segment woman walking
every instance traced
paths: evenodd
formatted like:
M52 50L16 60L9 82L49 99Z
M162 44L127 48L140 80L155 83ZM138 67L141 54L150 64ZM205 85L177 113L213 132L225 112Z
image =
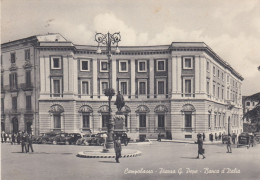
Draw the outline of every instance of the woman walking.
M198 154L197 158L199 159L199 155L202 155L204 160L206 157L204 156L203 141L201 137L201 134L198 134L198 141L197 139L198 147Z

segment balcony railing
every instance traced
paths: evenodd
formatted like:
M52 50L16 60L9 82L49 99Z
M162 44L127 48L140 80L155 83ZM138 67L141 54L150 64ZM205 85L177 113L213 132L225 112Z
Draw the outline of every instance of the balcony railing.
M189 132L193 132L193 128L191 127L186 127L181 129L183 130L181 131Z

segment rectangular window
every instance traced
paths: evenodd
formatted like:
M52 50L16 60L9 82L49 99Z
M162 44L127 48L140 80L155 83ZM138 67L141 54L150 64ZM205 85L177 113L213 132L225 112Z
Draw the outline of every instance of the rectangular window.
M216 127L217 119L217 115L215 113L214 115L214 127Z
M1 98L1 112L3 115L4 109L4 98Z
M159 60L155 61L157 62L157 71L165 71L166 70L165 65L166 63L165 62L167 61L163 60Z
M224 81L224 73L222 71L222 81Z
M219 92L220 94L220 88L218 86L217 91L217 95L218 99L220 96Z
M165 115L158 115L158 127L160 128L164 128L165 126Z
M104 60L100 61L100 72L108 72L109 69L108 65L108 61L107 60Z
M210 129L211 125L211 114L208 114L208 126Z
M207 70L209 73L210 68L210 64L207 60Z
M89 93L89 82L87 81L82 81L82 94L84 95L88 95Z
M146 61L138 61L138 72L146 72L147 71L146 68Z
M227 100L229 100L229 90L227 90Z
M128 127L128 115L125 115L125 127Z
M210 83L211 82L207 81L207 93L209 96L210 92L209 94Z
M15 53L11 53L11 63L15 63L16 61L16 54Z
M51 60L51 68L54 69L61 69L61 57L52 57Z
M109 115L102 115L102 128L108 127L107 126L109 119Z
M216 69L214 65L213 67L213 74L215 77L216 73Z
M31 102L31 96L26 96L26 110L31 110L32 109Z
M218 126L221 127L221 114L219 114L219 119Z
M122 95L127 95L127 82L120 82L120 90Z
M25 50L25 60L30 60L30 49L26 49L28 50Z
M220 72L221 71L217 70L218 78L220 78Z
M193 67L192 63L193 64L192 62L192 58L188 57L190 58L185 57L187 58L183 58L183 69L192 69L192 65Z
M191 84L191 79L185 79L185 83L184 81L185 85L185 96L187 97L191 97L192 89L192 84L191 86L192 82Z
M185 114L185 128L191 128L192 126L192 114Z
M144 114L140 114L139 117L139 127L142 127L140 128L145 127L146 127L146 115Z
M141 95L145 95L146 93L146 82L139 82L139 94Z
M215 85L213 85L213 96L215 96Z
M250 102L246 102L246 105L249 106L250 106Z
M224 89L222 89L221 98L222 99L224 99Z
M31 86L31 71L26 71L26 86L29 87Z
M157 83L158 87L158 95L161 95L165 94L165 82L163 81L158 81L158 85Z
M101 82L101 88L103 95L105 91L105 89L108 89L108 82Z
M53 117L54 125L54 129L61 129L61 118L60 114L54 114Z
M128 61L119 61L119 72L128 72Z
M80 60L80 71L89 71L89 60Z
M12 73L10 74L9 75L9 81L10 89L12 90L13 89L17 89L17 83L18 85L17 78L17 73Z
M1 90L3 93L4 81L3 74L1 74Z
M12 108L13 110L17 110L17 97L12 97Z
M229 84L230 79L228 75L227 77L227 81Z
M83 114L82 117L82 125L83 127L81 128L90 128L90 118L89 114Z
M53 80L53 91L54 97L60 97L61 91L61 81L56 79L57 80Z

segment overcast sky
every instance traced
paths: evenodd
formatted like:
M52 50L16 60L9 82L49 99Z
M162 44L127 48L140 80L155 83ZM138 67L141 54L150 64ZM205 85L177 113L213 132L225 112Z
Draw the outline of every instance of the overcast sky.
M203 41L208 45L221 57L226 61L245 78L242 88L242 95L249 95L260 91L260 73L257 69L260 64L260 0L152 0L44 0L1 0L1 39L2 43L34 35L59 32L67 39L71 41L75 44L96 45L94 38L95 32L100 32L104 33L121 31L121 40L120 45L167 45L175 41Z

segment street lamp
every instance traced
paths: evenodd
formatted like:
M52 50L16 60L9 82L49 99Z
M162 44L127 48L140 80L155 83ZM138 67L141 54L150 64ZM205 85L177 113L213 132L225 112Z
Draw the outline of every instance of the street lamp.
M98 48L96 52L97 54L101 54L101 50L100 45L105 45L107 49L106 48L106 53L108 60L108 73L109 85L108 89L105 90L105 95L108 96L109 110L109 120L107 126L107 134L108 136L106 149L112 149L113 147L113 140L114 126L113 128L114 123L111 114L111 100L115 93L114 89L112 89L111 67L111 63L112 59L111 58L112 54L111 49L111 45L115 43L116 47L115 53L120 53L120 51L118 47L118 43L121 39L120 33L119 32L112 34L111 34L108 32L107 34L97 33L96 33L95 37L95 41L98 42Z

